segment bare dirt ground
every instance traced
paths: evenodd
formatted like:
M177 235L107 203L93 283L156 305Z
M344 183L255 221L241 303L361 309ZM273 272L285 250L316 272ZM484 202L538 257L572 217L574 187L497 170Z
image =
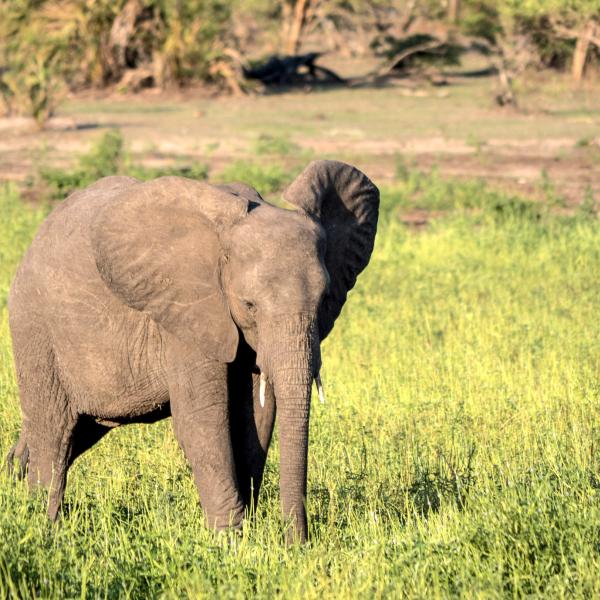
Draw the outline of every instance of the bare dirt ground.
M435 168L445 176L480 177L501 186L535 196L544 182L550 183L569 205L580 203L590 192L600 199L600 82L590 82L575 90L565 77L533 77L521 85L519 111L499 109L493 102L494 79L465 77L459 73L448 76L448 85L441 87L408 82L378 87L337 88L295 91L240 98L223 97L209 98L191 90L178 94L150 93L134 96L115 94L68 98L47 130L38 132L27 119L0 120L0 180L23 182L42 165L68 166L89 149L92 142L110 128L120 128L129 151L137 161L151 166L197 161L209 164L211 177L236 159L256 159L256 141L265 136L289 142L288 158L329 157L355 163L380 183L392 182L399 163L424 170ZM272 157L261 155L259 161L268 162Z

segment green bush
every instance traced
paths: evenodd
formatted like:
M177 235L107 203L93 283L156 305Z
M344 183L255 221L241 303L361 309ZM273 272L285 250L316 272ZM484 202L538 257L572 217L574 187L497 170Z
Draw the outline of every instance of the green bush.
M254 153L258 155L288 155L298 153L302 150L300 147L289 139L289 137L281 135L277 136L263 134L258 137L253 146Z
M233 163L224 169L219 175L219 179L225 182L243 182L255 188L262 194L266 194L282 190L285 186L291 182L297 173L297 169L287 170L278 163L263 164L241 160Z
M126 169L126 174L130 176L144 181L166 176L177 176L200 180L207 180L209 169L206 164L198 163L194 163L190 165L175 166L155 167L149 167L137 164L129 165Z
M49 189L49 197L54 198L65 198L72 190L80 189L103 177L111 175L128 175L143 180L170 175L180 176L203 180L208 177L208 168L205 164L195 163L188 165L160 167L147 167L134 163L130 156L124 151L124 144L121 132L117 130L113 130L106 133L94 144L90 152L80 158L76 167L71 170L43 167L39 171L39 176L42 181Z
M397 159L397 179L392 188L385 188L381 202L381 219L384 220L416 210L446 214L463 214L476 215L483 221L503 222L508 221L525 221L538 222L548 215L548 209L559 205L552 192L554 188L544 187L540 190L545 193L541 201L533 201L490 186L483 179L460 179L443 177L436 169L426 172L408 168L402 158Z
M464 33L471 36L483 38L489 42L494 43L497 35L501 32L502 29L498 12L497 3L489 0L466 0L463 6L459 26Z

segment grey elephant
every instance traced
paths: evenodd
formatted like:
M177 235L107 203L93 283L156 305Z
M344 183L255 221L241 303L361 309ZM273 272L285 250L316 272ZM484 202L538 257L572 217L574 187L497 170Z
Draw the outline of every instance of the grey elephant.
M20 265L9 293L9 318L23 418L22 431L8 458L11 469L16 462L31 486L49 488L49 517L55 520L63 498L69 465L114 427L134 422L151 422L172 415L174 433L191 466L206 519L213 528L240 527L246 510L256 504L277 409L280 429L280 493L288 540L305 541L307 534L306 500L309 415L312 383L321 370L320 343L330 332L359 273L366 267L373 248L379 209L379 191L361 171L339 161L313 161L289 187L284 198L298 210L287 210L270 205L252 188L242 184L214 186L178 177L165 177L144 183L128 177L107 177L70 196L46 218Z

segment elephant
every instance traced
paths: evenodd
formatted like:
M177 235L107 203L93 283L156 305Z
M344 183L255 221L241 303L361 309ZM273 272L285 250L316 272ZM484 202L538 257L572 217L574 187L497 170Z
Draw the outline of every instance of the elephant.
M170 175L145 182L124 176L108 176L68 196L44 221L19 266L8 295L9 322L23 419L20 437L7 456L10 468L27 478L30 488L48 489L48 516L55 521L63 500L68 469L74 460L114 428L128 423L153 422L171 415L174 433L191 468L207 525L218 531L240 528L257 501L277 411L280 443L280 501L288 541L304 542L307 537L306 503L309 418L313 380L319 382L321 341L329 334L360 272L367 266L373 249L379 210L379 190L360 170L341 162L320 159L309 164L290 185L283 196L293 209L278 207L266 202L254 188L240 183L215 185Z

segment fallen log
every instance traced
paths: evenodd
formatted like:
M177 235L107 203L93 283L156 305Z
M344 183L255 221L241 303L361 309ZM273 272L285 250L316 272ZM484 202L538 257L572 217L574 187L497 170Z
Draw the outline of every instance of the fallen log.
M251 68L243 67L243 74L248 79L258 80L266 86L281 85L294 85L319 82L324 83L345 83L344 79L331 70L316 64L316 60L323 54L315 52L301 55L279 56L272 56L266 62Z

